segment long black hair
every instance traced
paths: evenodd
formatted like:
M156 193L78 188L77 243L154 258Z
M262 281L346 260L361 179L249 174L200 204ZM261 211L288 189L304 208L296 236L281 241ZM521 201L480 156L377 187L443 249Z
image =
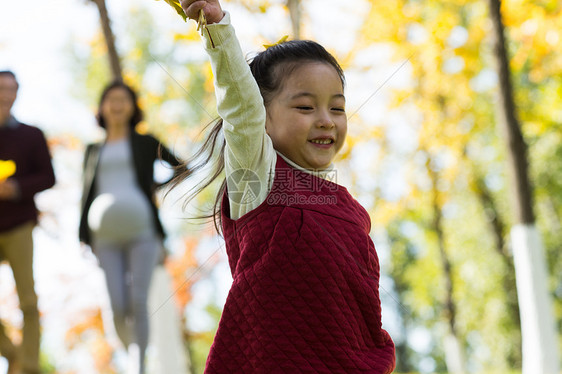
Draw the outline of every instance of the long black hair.
M342 83L342 87L346 85L343 70L337 61L326 49L316 42L308 40L293 40L274 45L255 55L249 62L251 72L258 86L266 108L282 88L287 77L296 69L306 63L324 63L334 67ZM212 166L209 174L202 183L195 187L186 194L185 206L203 190L212 184L224 172L224 152L226 145L223 135L223 120L220 118L214 122L204 142L190 159L186 161L185 167L187 171L171 181L171 188L175 187L211 162ZM221 233L221 201L226 188L226 180L224 178L217 194L212 212L202 215L196 218L212 218L217 232Z

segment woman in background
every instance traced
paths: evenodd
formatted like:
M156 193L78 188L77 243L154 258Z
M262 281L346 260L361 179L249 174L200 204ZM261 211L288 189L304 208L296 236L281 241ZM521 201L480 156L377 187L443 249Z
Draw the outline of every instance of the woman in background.
M106 131L105 141L87 145L83 166L83 190L79 233L80 241L91 246L104 272L111 304L116 332L129 354L129 373L144 373L146 348L148 344L149 322L147 303L149 287L153 271L162 252L163 228L158 216L154 193L158 185L154 179L154 162L162 158L177 171L181 161L152 136L139 134L134 130L142 118L135 91L123 82L114 82L107 86L101 95L97 117L98 124Z

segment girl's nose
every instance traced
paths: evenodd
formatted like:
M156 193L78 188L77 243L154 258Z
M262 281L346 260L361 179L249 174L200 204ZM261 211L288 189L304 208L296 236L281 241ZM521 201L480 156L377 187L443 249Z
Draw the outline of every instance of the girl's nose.
M317 120L317 126L321 128L331 128L335 126L334 122L328 113L322 113L318 119Z

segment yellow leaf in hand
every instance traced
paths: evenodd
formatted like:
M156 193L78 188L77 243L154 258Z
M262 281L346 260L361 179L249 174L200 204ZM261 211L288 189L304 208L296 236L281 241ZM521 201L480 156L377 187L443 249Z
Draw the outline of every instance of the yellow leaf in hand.
M2 181L6 179L14 174L16 170L16 165L14 161L10 160L5 161L1 160L0 161L0 181Z
M180 4L178 0L163 0L167 3L172 7L173 7L176 12L182 17L184 21L187 21L187 17Z

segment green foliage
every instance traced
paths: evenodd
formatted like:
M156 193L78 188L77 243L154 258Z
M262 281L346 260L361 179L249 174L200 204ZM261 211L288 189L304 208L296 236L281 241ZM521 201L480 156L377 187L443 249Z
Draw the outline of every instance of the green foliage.
M109 63L107 58L105 42L101 31L95 37L86 44L78 41L72 38L67 42L66 49L68 56L69 63L68 64L70 73L76 82L81 82L81 84L72 85L71 94L87 103L95 113L98 104L99 98L104 86L108 84L111 78Z
M444 312L444 275L437 239L442 235L446 255L450 261L457 330L464 345L466 360L474 372L495 371L505 372L521 366L520 330L511 256L507 247L511 212L506 173L504 136L496 130L496 78L492 55L486 2L458 0L446 2L428 1L369 2L371 9L361 30L358 47L380 42L392 47L397 62L409 58L410 86L392 92L391 106L403 113L417 113L401 119L410 123L404 137L417 140L414 148L406 150L393 147L386 139L393 129L383 124L379 142L384 144L384 155L376 160L373 191L377 199L373 211L374 227L383 228L391 239L391 265L389 271L401 302L410 314L402 317L406 333L420 325L428 329L436 345L431 354L438 372L446 316ZM539 4L513 1L505 3L503 8L510 48L517 109L529 147L532 179L535 189L537 222L544 236L558 321L562 321L561 288L557 275L562 272L561 255L562 181L562 116L558 105L561 89L562 58L559 29L554 23L560 21L561 9L548 2ZM393 169L397 159L403 162L402 179L389 184L406 183L409 187L398 202L385 200L388 170ZM437 213L442 215L442 233L438 232L431 223ZM356 148L369 137L366 130L351 151L351 159ZM436 181L435 202L429 182L432 173ZM498 233L493 217L503 222ZM487 204L483 203L484 192L490 197Z
M193 333L190 339L190 347L192 362L192 370L193 374L203 374L205 367L206 360L216 332L216 328L211 330L194 334ZM221 315L222 310L215 305L208 305L206 308L207 313L212 319L216 321L217 325Z
M41 372L44 374L56 374L57 372L56 367L53 362L53 359L46 354L45 352L41 351L40 354L40 364Z

